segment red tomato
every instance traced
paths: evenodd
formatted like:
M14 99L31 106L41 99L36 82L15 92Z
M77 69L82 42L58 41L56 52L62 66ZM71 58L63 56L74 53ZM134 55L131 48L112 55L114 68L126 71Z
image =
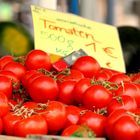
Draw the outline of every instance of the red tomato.
M115 94L118 95L128 95L132 97L136 100L137 106L140 107L140 89L136 84L130 83L125 83L119 87L118 90L116 90Z
M41 76L43 76L43 74L41 73L37 73L30 75L26 80L26 84L24 81L25 86L24 84L26 90L28 91L28 87L30 87L30 84L37 78Z
M110 69L106 68L103 68L103 70L104 72L109 74L111 76L109 77L119 74L124 74L122 72Z
M103 68L103 67L97 72L102 73L104 73L108 75L108 79L109 78L114 75L115 75L114 72L115 71L107 68ZM118 74L118 73L117 72L117 74Z
M107 113L109 114L115 110L119 109L123 109L131 111L133 111L137 109L137 105L135 99L133 97L126 95L122 95L117 97L116 97L112 99L112 100L107 107Z
M85 92L83 96L83 100L82 103L85 108L93 110L93 109L97 110L95 109L100 109L105 107L109 104L112 99L112 93L104 87L100 85L92 85L92 86L88 88Z
M46 109L42 110L41 113L42 115L45 119L48 125L48 128L49 134L56 133L63 129L65 125L66 119L67 119L66 116L66 109L64 104L60 102L56 101L49 101L47 104L47 105Z
M100 67L101 69L99 62L98 64L97 60L90 56L83 56L79 58L75 61L75 62L72 67L74 69L76 69L80 71L84 74L85 77L92 78L95 74L96 73L100 70Z
M76 82L82 79L83 77L84 79L84 75L82 74L83 73L78 70L73 69L69 69L69 70L65 72L64 70L64 73L62 73L57 76L58 82L69 81L76 81Z
M25 137L30 134L43 134L41 135L45 134L44 135L48 133L48 129L46 121L41 115L33 115L29 117L21 120L17 122L16 123L14 126L13 131L14 129L14 135L20 137Z
M74 94L73 90L76 83L76 81L65 81L61 83L60 83L58 87L59 87L59 91L58 100L59 101L68 105L73 105L75 103L74 100Z
M26 70L26 68L21 64L17 62L11 62L7 63L4 67L3 70L11 71L12 72L17 76L20 81L21 79L21 77L25 74Z
M9 55L7 55L0 58L0 70L3 69L3 68L7 63L12 62L13 62L13 57Z
M93 130L93 131L96 135L97 137L101 137L105 136L105 132L104 128L105 130L106 117L102 115L96 113L94 112L88 111L86 112L82 115L81 116L79 120L79 123L78 124L82 125L82 124L86 125Z
M29 70L44 68L47 70L50 70L51 66L51 62L49 54L44 51L40 50L34 50L30 51L26 56L25 63L26 68Z
M29 109L33 109L37 108L37 103L32 101L29 101L25 102L21 105L24 106L24 107Z
M10 98L12 95L12 82L8 77L4 76L0 76L0 92L2 92L8 97L6 98Z
M77 104L81 104L82 102L84 92L92 85L91 83L91 79L89 78L84 78L82 79L76 83L73 91L74 93L74 99Z
M112 139L113 137L113 131L112 133L113 129L113 125L116 121L117 120L121 117L123 116L127 116L129 114L126 114L126 110L122 109L119 109L114 111L107 117L105 125L105 133L107 137L111 140L114 140Z
M112 140L121 140L119 139L128 140L140 140L138 139L137 138L137 133L140 129L139 122L140 117L139 116L140 114L138 114L138 115L133 112L128 111L123 109L119 109L115 111L114 111L109 115L107 119L105 128L107 137Z
M38 102L47 102L47 100L56 100L58 96L58 86L56 82L53 78L43 75L44 76L40 76L33 80L29 87L27 87L29 95L30 95L33 100L33 101Z
M3 131L3 123L1 117L0 120L0 135Z
M93 78L96 80L108 80L113 76L117 74L120 74L121 72L116 71L109 69L105 68L101 68L95 75Z
M112 131L113 135L113 140L122 140L120 139L125 140L139 140L136 138L136 134L139 130L139 125L134 119L131 115L129 116L123 116L121 117L114 123L113 128L113 133Z
M16 75L12 72L10 71L2 70L1 72L0 70L0 75L3 75L9 78L12 82L13 86L13 90L18 90L20 87L20 81Z
M38 71L34 70L29 70L25 72L25 73L21 78L21 82L24 88L26 88L28 80L32 75L38 73Z
M131 81L136 83L140 83L140 72L130 75Z
M64 129L61 135L61 136L72 137L79 137L77 138L82 137L84 137L89 138L87 137L92 138L96 137L95 136L94 132L86 126L80 125L70 125L70 126Z
M10 111L14 109L15 105L19 104L18 103L12 99L9 99L8 101L9 109Z
M129 76L123 73L119 73L121 74L116 74L111 77L108 81L115 83L120 84L123 82L131 82L131 80Z
M95 80L104 81L109 79L110 77L105 73L101 72L97 72L94 77Z
M15 123L19 121L23 118L20 116L13 115L15 114L12 112L10 112L8 113L4 116L2 120L4 129L4 134L9 135L14 135L14 134L13 130L14 132L13 128L14 130L14 125L17 124Z
M68 106L66 106L66 115L67 119L65 124L65 128L71 125L79 123L78 122L80 117L80 113L81 109L76 106L70 105Z
M136 133L136 139L139 140L140 140L140 128Z

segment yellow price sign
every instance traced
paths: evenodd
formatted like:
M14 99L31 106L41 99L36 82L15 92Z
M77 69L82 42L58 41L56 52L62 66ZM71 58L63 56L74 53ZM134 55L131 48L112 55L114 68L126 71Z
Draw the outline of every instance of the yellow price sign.
M102 67L109 68L115 70L122 71L120 72L125 72L125 64L123 59L123 55L120 43L118 32L116 27L109 25L92 21L73 14L59 12L57 11L48 9L33 5L31 5L32 16L33 20L34 31L35 45L35 49L40 49L45 51L51 54L55 54L55 55L64 57L71 53L80 49L83 49L88 55L93 57L99 62Z

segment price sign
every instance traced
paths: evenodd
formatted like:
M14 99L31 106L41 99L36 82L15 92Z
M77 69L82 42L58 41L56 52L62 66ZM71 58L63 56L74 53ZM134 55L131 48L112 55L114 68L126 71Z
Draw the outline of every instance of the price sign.
M108 68L116 70L123 72L125 72L125 66L123 58L123 55L121 47L118 33L116 27L109 25L92 21L73 14L59 12L57 11L44 8L38 6L32 5L31 8L33 21L34 31L35 45L35 49L40 49L52 54L52 60L53 58L53 54L64 57L68 55L74 51L76 51L80 49L84 50L88 55L93 57L99 62L102 67Z

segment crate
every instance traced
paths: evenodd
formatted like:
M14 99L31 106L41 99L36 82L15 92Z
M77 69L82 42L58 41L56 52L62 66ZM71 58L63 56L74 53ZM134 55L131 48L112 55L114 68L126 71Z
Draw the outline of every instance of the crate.
M72 138L68 137L57 136L47 135L30 135L26 138L17 137L11 136L0 135L0 140L107 140L104 138L82 138L70 137Z

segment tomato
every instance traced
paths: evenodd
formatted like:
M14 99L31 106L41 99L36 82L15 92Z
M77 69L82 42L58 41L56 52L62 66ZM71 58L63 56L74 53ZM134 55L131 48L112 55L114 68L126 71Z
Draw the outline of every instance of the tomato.
M10 71L2 70L1 72L0 70L0 75L3 75L7 77L12 81L13 89L14 90L18 90L20 87L20 81L16 75L12 72Z
M8 77L4 76L0 76L0 92L2 92L8 97L6 98L10 98L12 95L12 82Z
M83 78L84 78L84 75L82 74L83 73L78 70L73 69L69 69L65 71L65 69L63 73L62 71L60 74L59 73L57 77L58 81L59 82L68 81L72 80L70 81L76 81L77 82Z
M73 91L74 92L73 96L74 94L74 99L77 104L81 104L82 102L84 92L92 85L91 83L91 79L89 78L84 78L80 80L76 83Z
M83 100L82 103L85 108L93 110L94 108L95 110L98 109L103 108L107 106L110 102L112 99L112 93L104 87L101 85L92 85L92 86L88 88L85 92L83 96Z
M72 136L79 128L82 129L80 128L81 126L82 125L78 125L74 124L76 125L71 125L63 130L62 134L60 135L65 136L70 136L68 137ZM82 130L81 133L83 133Z
M3 69L3 68L7 63L12 62L13 62L13 57L9 55L7 55L0 58L0 70Z
M121 84L123 82L131 82L131 80L129 76L123 73L118 74L114 75L107 81L109 81L114 83Z
M99 68L101 68L99 63L98 63L96 59L90 56L83 56L79 58L75 61L75 62L72 67L72 69L76 69L82 72L83 73L85 77L92 78L95 74L96 73L101 69Z
M11 71L12 72L17 76L20 81L21 79L21 77L25 74L26 70L26 68L21 64L17 62L11 62L7 63L4 67L3 70Z
M97 72L94 77L95 81L96 80L104 81L109 79L110 78L106 73L102 72Z
M33 101L38 102L47 102L47 100L56 100L58 96L58 86L56 82L53 78L43 75L44 76L40 76L34 79L30 84L30 86L26 85L29 87L27 87L29 95L30 95Z
M3 131L3 125L1 117L0 120L0 135Z
M25 63L25 65L28 70L32 70L36 69L45 68L46 70L50 70L51 66L51 64L50 55L44 51L40 50L34 50L30 51L26 56Z
M73 125L75 124L71 125L63 130L62 134L61 135L61 136L72 137L79 137L77 138L81 137L84 137L89 138L87 137L92 138L96 137L95 136L94 132L86 126L82 125Z
M23 83L26 84L24 86L27 91L28 91L28 87L30 87L30 85L32 82L33 81L37 78L41 76L43 76L43 74L41 73L35 73L29 76L28 77L26 80L27 81Z
M113 75L115 75L121 73L110 69L105 68L101 68L94 76L93 78L96 80L101 80L99 81L104 80L102 81L106 80L106 81L110 79Z
M119 74L125 74L119 71L113 70L114 69L103 68L103 70L104 72L109 74L111 76L109 77Z
M137 139L136 138L136 133L138 132L139 128L139 124L137 124L137 122L132 118L134 117L128 116L123 116L117 120L114 124L113 129L113 140L121 140L119 139L128 140L139 140Z
M43 134L41 135L45 134L44 135L48 133L48 129L46 121L42 116L37 114L38 115L33 115L27 118L25 118L15 123L17 124L14 125L13 132L14 130L14 135L20 137L25 137L30 134Z
M131 81L137 83L139 83L140 81L140 72L130 75Z
M39 73L35 70L27 70L23 76L21 78L21 82L23 87L26 88L28 80L28 78L29 78L34 74Z
M32 101L28 101L26 102L25 102L21 105L24 106L25 108L34 109L37 107L37 103Z
M79 123L78 122L80 117L80 113L81 109L76 106L70 105L68 106L66 106L66 115L67 119L65 124L65 128L71 125Z
M137 109L137 105L135 99L133 97L126 95L120 95L122 96L118 96L112 99L112 100L107 107L107 113L109 114L115 110L119 109L123 109L122 108L126 110L133 111Z
M59 90L58 101L59 101L68 105L72 105L75 104L74 99L74 94L73 90L76 83L76 81L65 81L60 84L59 85Z
M136 133L136 139L139 140L140 140L140 128Z
M41 114L45 119L48 125L48 128L49 134L56 133L63 129L65 125L67 117L66 119L66 109L64 104L60 102L56 101L48 101L47 105L45 109L41 111Z
M138 115L133 112L128 111L123 109L119 109L117 110L112 112L107 118L106 124L105 128L107 137L111 140L118 140L122 139L126 140L124 139L131 140L140 140L136 138L137 134L137 133L140 129L139 122L140 118L139 116L140 114L138 114Z
M114 140L112 138L113 136L113 132L112 134L113 129L113 125L115 122L117 120L121 117L129 114L126 114L126 110L124 109L119 109L114 111L110 114L109 115L106 120L105 127L105 134L110 140Z
M13 130L14 132L13 128L14 130L14 125L17 124L15 123L19 121L23 118L20 116L14 115L14 113L12 112L7 113L5 116L4 116L2 120L3 124L4 134L9 135L14 135L14 134Z
M118 95L128 95L132 97L136 100L137 106L140 107L140 89L136 84L130 83L125 83L119 87L118 90L116 90L115 94Z
M78 124L82 125L82 124L86 125L93 130L93 131L96 135L97 137L101 137L105 136L105 129L106 117L102 115L96 113L94 112L88 111L83 114L81 116L79 120Z
M11 109L12 111L16 104L17 106L18 102L17 102L12 99L8 99L9 110L11 111Z

